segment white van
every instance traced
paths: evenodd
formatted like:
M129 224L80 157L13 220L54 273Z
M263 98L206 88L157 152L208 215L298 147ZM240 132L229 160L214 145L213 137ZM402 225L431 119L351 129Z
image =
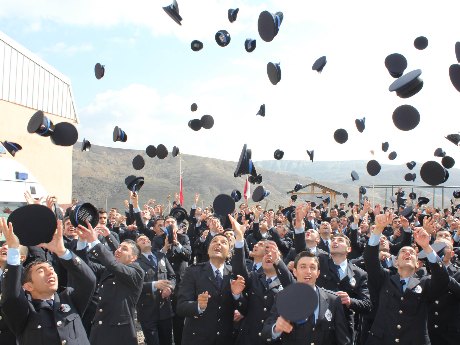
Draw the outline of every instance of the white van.
M36 179L23 165L7 154L0 154L0 217L8 217L9 214L17 208L26 204L24 193L27 191L36 199L47 196L47 192L44 188Z

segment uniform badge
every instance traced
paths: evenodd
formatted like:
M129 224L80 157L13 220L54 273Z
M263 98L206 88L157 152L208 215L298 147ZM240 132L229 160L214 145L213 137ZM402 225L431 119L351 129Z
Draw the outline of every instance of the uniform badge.
M327 321L331 321L332 317L332 314L330 310L328 308L325 313L325 317Z
M417 285L414 290L414 292L420 294L422 291L422 289L420 285Z
M161 259L160 262L160 266L165 266L165 262L164 259Z
M350 280L350 285L353 287L355 287L356 283L356 281L354 277L353 276Z
M61 312L66 313L70 311L71 309L69 305L67 304L61 304L60 308Z

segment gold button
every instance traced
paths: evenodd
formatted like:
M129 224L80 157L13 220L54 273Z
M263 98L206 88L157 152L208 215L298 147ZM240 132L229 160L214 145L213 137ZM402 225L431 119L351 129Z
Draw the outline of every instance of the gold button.
M99 296L99 300L103 299L101 298L103 297Z
M61 344L64 345L68 344L67 343L66 339L65 341L64 339Z
M438 328L438 325L434 325L434 328Z
M401 329L401 325L397 325L397 329Z
M401 297L401 301L405 300L404 299L404 297Z
M436 299L435 304L439 304L439 301L437 300Z
M37 328L40 329L41 327L41 325L38 325Z
M438 316L438 312L433 313L437 316Z
M257 334L260 336L263 334L259 333Z
M263 311L267 311L267 308L264 308Z
M103 309L99 309L99 312L103 312Z
M220 332L217 332L217 335L220 335Z
M113 282L113 285L117 284L115 283L117 282Z
M97 322L99 323L100 326L102 323L102 321Z
M399 314L402 314L404 312L401 310L399 310Z
M57 321L57 325L59 328L62 324L62 321Z
M399 343L399 339L397 337L395 340L396 343Z

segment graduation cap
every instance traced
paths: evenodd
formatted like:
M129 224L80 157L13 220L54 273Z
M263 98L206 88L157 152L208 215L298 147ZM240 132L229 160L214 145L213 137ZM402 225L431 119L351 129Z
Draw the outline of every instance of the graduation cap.
M150 158L154 158L156 156L157 152L157 150L155 146L153 145L149 145L146 149L146 153Z
M444 156L442 159L441 164L442 162L443 167L447 169L451 169L455 164L455 159L450 156Z
M438 252L442 252L444 248L445 248L447 244L445 242L441 241L437 242L435 242L431 244L431 246L432 250L438 254ZM426 259L428 254L423 250L421 250L418 254L418 259ZM439 255L442 256L442 255L443 254Z
M235 189L235 190L232 191L231 196L234 201L237 202L241 199L241 192Z
M21 245L28 246L35 246L41 243L47 243L51 241L56 230L57 222L54 212L44 205L34 204L29 204L16 209L9 216L7 222L13 225L15 235L18 237Z
M344 198L345 199L349 198L348 197L348 193L343 193L342 195Z
M229 224L228 214L232 214L235 209L235 203L234 199L230 196L226 194L221 194L217 195L213 202L213 209L216 216L220 219L223 226L224 228L228 227L225 225Z
M140 170L145 166L145 162L142 156L140 155L136 155L132 161L132 165L135 170Z
M423 85L423 81L420 77L422 71L419 69L407 73L400 77L391 84L389 88L390 92L396 91L397 95L402 98L408 98L418 93L422 89Z
M160 228L166 236L166 239L167 237L169 243L172 243L174 241L174 237L173 226L171 225L167 225L169 226L164 227L166 226L160 227Z
M84 139L83 140L81 150L82 151L90 151L91 147L91 143L88 140Z
M389 148L389 144L388 142L384 142L383 144L382 142L382 150L383 152L387 152Z
M96 227L99 221L99 216L98 211L95 206L90 203L79 203L73 206L70 211L69 217L73 226L76 227L79 225L87 226L88 221L92 227Z
M449 176L448 172L442 165L435 161L426 161L422 166L420 170L420 175L422 179L426 184L434 186L446 182Z
M248 53L249 51L249 53L254 51L256 47L256 40L254 39L249 38L245 40L245 45L244 43L245 49Z
M412 192L410 194L409 192L409 197L411 200L415 200L417 198L416 193Z
M202 125L201 120L199 119L193 119L188 122L188 126L193 130L195 131L199 131L201 129Z
M197 40L193 40L191 43L191 47L192 51L196 51L194 52L200 51L203 47L203 43L201 41Z
M78 138L78 132L76 128L73 124L66 122L62 122L55 125L54 132L51 136L51 140L55 145L64 146L72 146L77 142Z
M395 53L388 55L385 59L385 65L388 71L393 78L398 78L402 76L404 72L407 67L407 61L405 57L401 54L397 53Z
M446 155L445 150L444 152L442 148L437 148L434 152L434 156L437 157L445 157Z
M212 128L214 124L214 120L212 116L210 115L203 115L201 118L201 127L205 129L210 129Z
M362 133L364 131L365 127L365 117L361 118L363 119L356 119L355 122L356 127L359 132Z
M406 164L407 168L410 170L411 170L416 166L416 162L415 161L411 161L407 163Z
M348 134L346 130L344 129L337 129L334 133L334 138L337 143L341 144L345 143L348 139Z
M455 47L455 53L457 61L460 63L460 42L456 42Z
M260 175L255 174L257 175L252 175L248 177L248 181L252 184L260 184L262 181L262 175L258 174Z
M41 136L46 137L51 136L54 132L55 126L53 122L49 118L44 115L43 111L39 110L32 116L28 123L27 130L30 134L35 133Z
M269 62L267 65L267 74L270 81L273 85L277 85L277 84L281 79L281 70L280 63L275 63Z
M125 184L130 191L134 192L138 192L144 184L144 177L137 177L133 175L131 175L125 178Z
M294 186L294 191L297 192L305 187L301 184L300 183L296 183L295 188Z
M411 218L413 210L413 206L408 206L404 208L399 214L399 215L404 217L409 219L407 220L411 220L408 218Z
M7 151L14 157L15 157L16 152L17 152L22 149L22 146L16 143L6 141L1 142L0 140L0 142Z
M419 197L418 200L418 205L419 207L425 204L428 204L430 200L431 199L429 199L426 197Z
M276 299L276 307L279 314L281 316L285 319L293 323L305 321L308 317L312 317L313 313L317 307L318 303L318 299L317 294L313 288L309 285L304 283L296 283L291 284L279 292Z
M271 42L275 38L279 31L279 28L282 22L283 18L283 12L277 12L273 14L267 11L264 11L260 13L258 20L258 31L261 38L266 42Z
M95 76L98 80L104 77L105 71L105 67L99 63L96 63L94 69Z
M403 105L396 108L393 113L392 119L395 126L399 129L403 131L408 131L414 129L419 124L420 120L420 115L417 109L410 105Z
M312 66L312 70L316 71L319 73L321 73L327 62L326 56L322 56L316 60Z
M460 198L460 190L457 190L453 192L453 197L457 199Z
M414 47L419 50L424 50L428 45L428 40L427 38L423 36L418 36L414 41Z
M229 9L228 12L228 18L231 24L232 23L235 21L236 21L238 12L239 12L239 8L235 8L237 9Z
M309 151L308 149L307 152L307 153L311 161L313 162L314 158L314 150Z
M346 205L350 208L352 208L354 206L354 202L350 202Z
M323 200L324 203L329 204L330 202L330 197L329 196L324 199Z
M281 212L288 220L291 224L293 216L291 215L295 214L295 211L296 207L294 206L289 206L289 207L282 209Z
M193 112L197 111L198 107L196 103L192 103L191 106L191 111Z
M394 151L392 151L388 156L389 160L393 160L396 159L397 155L398 154Z
M363 195L365 195L367 192L366 188L363 186L362 185L359 189L359 193Z
M458 64L454 64L449 67L449 75L451 82L456 89L456 90L460 92L460 65Z
M164 11L178 24L181 25L182 18L179 14L179 8L176 0L173 0L172 4L168 6L163 7Z
M294 202L297 200L298 196L294 194L295 195L291 195L290 199Z
M227 30L219 30L215 35L215 40L217 44L221 47L225 47L230 43L231 39L231 37Z
M259 110L256 115L261 115L259 116L265 117L265 104L262 104L259 109Z
M378 161L374 160L370 160L367 164L367 172L368 172L370 176L374 176L378 175L381 170L381 166Z
M406 173L404 179L405 177L405 181L410 182L410 181L414 182L416 178L416 174L414 173Z
M159 144L157 147L157 156L159 159L163 159L167 157L168 155L168 151L166 147L162 144Z
M179 224L189 217L188 216L187 212L184 208L180 207L176 207L172 208L169 215L175 218L177 222L177 224Z
M172 156L175 157L179 154L179 148L175 146L174 145L172 152Z
M263 187L265 186L259 185L254 191L252 195L252 200L255 202L259 202L270 195L270 191L267 190Z
M127 135L122 129L117 126L116 125L113 131L113 140L114 142L118 141L125 142L127 141Z
M274 157L276 160L280 160L282 159L284 155L284 151L283 151L279 149L277 149L274 153Z
M359 176L357 172L353 170L351 173L351 175L352 181L359 180Z
M448 134L445 138L449 140L451 142L457 146L459 145L460 141L460 134Z

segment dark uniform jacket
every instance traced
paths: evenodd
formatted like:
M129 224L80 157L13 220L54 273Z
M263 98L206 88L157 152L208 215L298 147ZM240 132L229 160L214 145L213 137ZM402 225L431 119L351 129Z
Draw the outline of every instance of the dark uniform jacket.
M448 287L448 291L438 296L435 300L430 302L428 306L428 328L430 340L432 345L455 345L459 343L460 339L460 272L455 272L450 278Z
M267 284L267 278L264 271L253 271L249 272L246 268L243 248L235 248L235 253L232 259L233 274L242 276L245 280L246 285L244 293L240 297L238 301L238 309L245 317L243 318L236 342L239 345L251 345L264 344L265 340L261 334L264 321L269 317L276 293L295 281L286 266L281 260L275 268L276 272L280 271L278 278L269 284Z
M321 288L317 287L317 291L319 296L319 306L318 317L314 325L310 322L304 323L300 325L294 324L294 329L289 333L282 333L280 337L282 344L297 345L315 344L322 345L351 345L351 340L341 302L340 298L328 291ZM262 336L267 343L273 343L272 330L279 315L277 311L276 304L274 304L272 311L269 317L265 322L263 327Z
M152 254L155 255L157 259L157 265L152 264L143 254L140 254L137 261L140 266L145 272L143 286L141 295L137 304L137 316L139 321L142 322L145 320L157 321L172 318L173 314L170 297L163 299L158 288L154 293L152 287L152 282L160 280L169 280L172 286L171 289L173 292L176 283L174 271L164 254L160 252L156 252Z
M81 321L81 316L84 312L89 302L90 297L94 290L96 282L95 276L88 266L79 258L72 254L72 260L60 260L75 284L62 292L54 294L54 303L52 307L45 301L28 299L21 285L21 279L23 272L23 266L8 265L3 274L2 285L2 311L6 322L17 338L20 345L45 344L90 345L87 336Z
M5 319L2 314L1 305L0 307L0 344L3 345L16 345L16 338L13 333L8 326ZM4 275L0 276L0 297L2 292L1 287L1 283L3 276Z
M92 263L91 267L100 278L98 286L99 300L92 326L90 337L91 345L106 345L121 344L128 345L130 344L137 345L137 336L134 322L135 308L141 293L144 276L144 272L140 266L135 262L128 265L117 262L112 254L107 247L102 244L97 244L89 252L103 265Z
M230 284L231 274L231 266L225 264L224 269L222 288L219 290L212 267L208 261L187 268L180 284L177 306L177 312L180 316L185 317L185 322L182 337L182 345L233 345L233 340L232 336L234 311L236 308L236 303L231 292ZM205 292L207 290L211 297L208 301L207 308L200 314L198 310L198 295Z
M432 273L431 277L418 278L415 274L409 280L404 293L401 291L400 274L390 275L388 271L382 268L378 256L379 245L373 246L368 245L364 252L364 256L370 285L374 287L371 291L378 291L379 295L378 309L367 340L366 345L383 344L425 345L430 344L427 326L427 301L435 299L445 292L449 282L449 276L446 269L442 263L428 263Z

